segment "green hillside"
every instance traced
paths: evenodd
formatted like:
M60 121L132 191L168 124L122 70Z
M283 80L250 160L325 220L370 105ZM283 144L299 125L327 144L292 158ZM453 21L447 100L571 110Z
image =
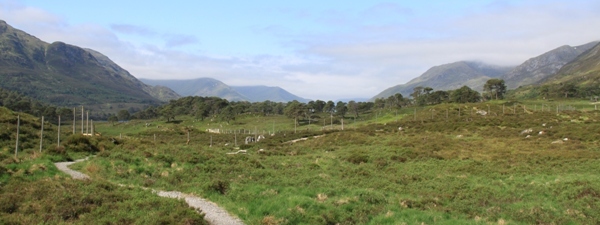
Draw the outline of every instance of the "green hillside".
M28 114L14 112L4 107L0 107L0 224L207 224L202 215L187 206L183 200L168 199L160 197L149 191L138 188L122 187L105 180L94 180L80 181L72 179L58 170L53 163L57 161L65 161L84 156L110 150L116 146L108 138L73 135L68 125L63 123L61 131L62 143L57 146L57 134L58 126L45 122L43 128L44 141L40 152L40 140L41 120ZM19 124L19 145L16 144L17 124ZM15 146L19 148L15 157Z
M60 42L48 44L22 31L13 28L4 22L0 20L0 81L0 87L8 90L12 90L47 103L62 106L73 106L109 103L123 103L156 104L160 101L143 90L143 84L129 74L125 74L108 65L108 58L100 58L98 54L81 48Z

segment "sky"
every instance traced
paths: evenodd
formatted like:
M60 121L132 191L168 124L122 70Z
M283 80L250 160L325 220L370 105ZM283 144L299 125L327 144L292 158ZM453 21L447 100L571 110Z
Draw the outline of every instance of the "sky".
M600 40L600 0L577 0L561 1L545 0L383 1L340 0L318 1L309 0L297 1L256 0L252 1L185 1L181 0L161 1L150 0L140 1L105 0L101 1L61 0L52 1L32 0L0 0L0 19L48 43L58 41L99 51L138 78L161 79L190 79L208 77L219 80L230 86L245 86L256 85L277 86L303 98L326 100L370 98L390 87L407 82L434 66L465 60L505 66L516 66L526 60L563 45L574 46Z

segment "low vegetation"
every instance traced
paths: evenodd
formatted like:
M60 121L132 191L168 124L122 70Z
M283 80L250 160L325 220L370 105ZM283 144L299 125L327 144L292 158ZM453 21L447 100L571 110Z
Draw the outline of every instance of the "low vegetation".
M29 115L20 113L19 118L20 130L18 150L16 158L15 155L17 120L16 113L0 106L0 123L2 127L0 137L0 224L207 224L202 215L180 200L162 198L146 190L129 187L121 187L107 180L99 179L84 181L75 181L58 171L52 162L68 160L107 151L114 145L109 138L91 138L80 135L69 135L67 131L60 132L64 139L60 146L56 144L57 138L56 126L47 123L44 127L44 137L48 139L42 145L42 152L39 151L39 140L40 120Z
M600 178L595 171L600 169L599 123L600 117L596 110L576 110L563 104L542 107L535 102L527 105L517 102L494 101L483 104L443 104L416 110L409 108L396 111L377 112L377 116L360 115L378 120L360 121L342 130L339 123L332 129L318 120L311 124L303 124L294 132L294 120L277 116L246 116L237 118L235 123L203 121L181 116L179 123L167 123L163 121L135 121L115 125L105 124L98 126L98 131L115 136L120 133L119 142L106 151L100 151L94 159L75 166L96 179L106 179L117 182L187 192L206 197L220 204L249 224L453 224L533 224L569 223L592 224L600 222ZM276 134L256 143L245 144L241 138L255 134L206 133L204 129L218 127L222 130L268 130L272 126L280 128Z

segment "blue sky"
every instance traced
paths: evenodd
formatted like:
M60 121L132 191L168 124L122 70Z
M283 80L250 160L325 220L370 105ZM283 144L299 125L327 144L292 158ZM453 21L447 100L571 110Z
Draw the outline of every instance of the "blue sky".
M475 60L500 65L517 65L526 60L562 45L579 45L600 39L600 1L542 1L538 0L508 1L234 1L54 1L0 0L0 19L47 42L61 41L101 52L139 78L166 79L189 79L209 76L231 85L256 85L279 86L299 96L312 99L334 100L342 98L369 98L389 87L409 81L433 66L464 60Z

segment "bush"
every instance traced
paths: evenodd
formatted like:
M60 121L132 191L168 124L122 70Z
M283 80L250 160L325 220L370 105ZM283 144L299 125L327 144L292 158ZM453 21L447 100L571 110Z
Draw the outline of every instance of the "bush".
M88 137L78 134L74 135L72 135L68 137L64 143L65 148L69 151L94 153L99 151L98 146L93 143L92 142L92 138Z

